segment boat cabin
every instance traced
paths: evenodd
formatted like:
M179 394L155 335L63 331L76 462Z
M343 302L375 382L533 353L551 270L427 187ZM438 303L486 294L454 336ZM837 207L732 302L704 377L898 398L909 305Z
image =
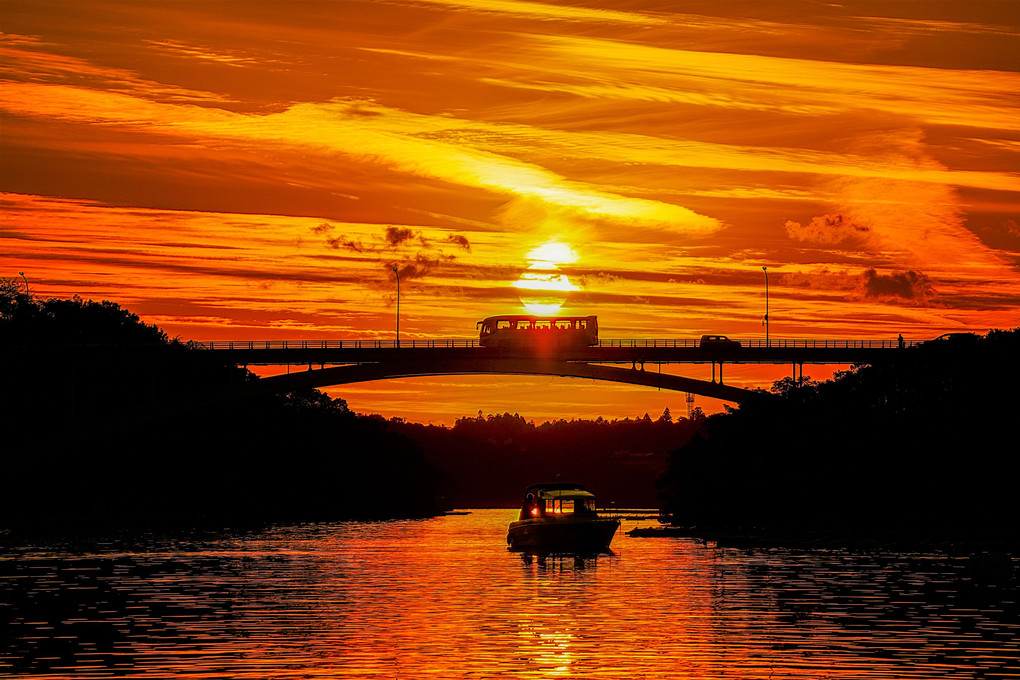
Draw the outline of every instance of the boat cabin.
M597 511L596 499L593 494L585 490L583 486L575 484L558 483L554 484L539 484L528 487L519 517L520 520L544 517L554 518L559 516L576 515L595 515Z
M518 520L510 523L507 534L507 542L512 552L541 551L596 552L608 551L612 539L620 524L619 518L603 518L598 516L594 495L580 485L564 483L533 484L527 488Z

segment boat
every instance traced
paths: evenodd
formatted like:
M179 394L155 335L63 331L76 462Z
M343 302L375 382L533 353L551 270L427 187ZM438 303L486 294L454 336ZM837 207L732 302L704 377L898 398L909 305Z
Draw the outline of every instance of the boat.
M619 519L602 517L597 514L596 497L579 484L563 483L533 484L527 488L518 520L509 525L507 539L509 550L516 552L548 551L553 552L582 552L586 553L607 552L620 523Z

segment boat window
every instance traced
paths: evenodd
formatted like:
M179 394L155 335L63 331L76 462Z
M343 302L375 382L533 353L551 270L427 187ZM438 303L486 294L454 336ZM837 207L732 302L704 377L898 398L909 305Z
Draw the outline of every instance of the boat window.
M496 328L502 330L511 328L511 321L509 320L502 319L497 321Z
M545 513L550 514L568 514L576 512L595 511L594 499L570 499L566 500L556 499L547 499L545 502Z

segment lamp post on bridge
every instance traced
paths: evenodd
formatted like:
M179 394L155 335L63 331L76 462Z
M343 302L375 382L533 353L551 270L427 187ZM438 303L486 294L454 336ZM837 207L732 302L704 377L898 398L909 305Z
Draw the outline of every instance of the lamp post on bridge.
M766 308L763 322L766 332L766 347L770 347L769 338L769 314L768 291L768 281L767 268L766 266L762 266L765 276L765 294Z
M395 275L397 287L396 308L396 347L400 348L399 327L399 323L400 313L399 309L400 305L400 282L398 269L395 265L392 269Z

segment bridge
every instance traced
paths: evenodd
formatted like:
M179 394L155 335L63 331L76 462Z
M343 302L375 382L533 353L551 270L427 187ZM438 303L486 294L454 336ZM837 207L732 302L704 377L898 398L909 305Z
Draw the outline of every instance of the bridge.
M741 341L740 346L704 343L691 339L624 339L602 340L596 346L550 351L481 347L476 339L416 339L399 341L367 340L262 341L221 341L194 343L201 353L215 362L240 366L287 366L287 373L260 379L241 388L246 392L284 392L303 387L319 387L388 379L443 375L489 374L532 375L584 378L673 390L739 403L752 395L752 391L723 384L723 364L787 364L793 367L793 377L803 376L803 364L845 364L868 363L895 357L895 352L914 343L899 343L895 340L785 340L781 339ZM712 381L698 380L660 372L663 364L712 364Z

